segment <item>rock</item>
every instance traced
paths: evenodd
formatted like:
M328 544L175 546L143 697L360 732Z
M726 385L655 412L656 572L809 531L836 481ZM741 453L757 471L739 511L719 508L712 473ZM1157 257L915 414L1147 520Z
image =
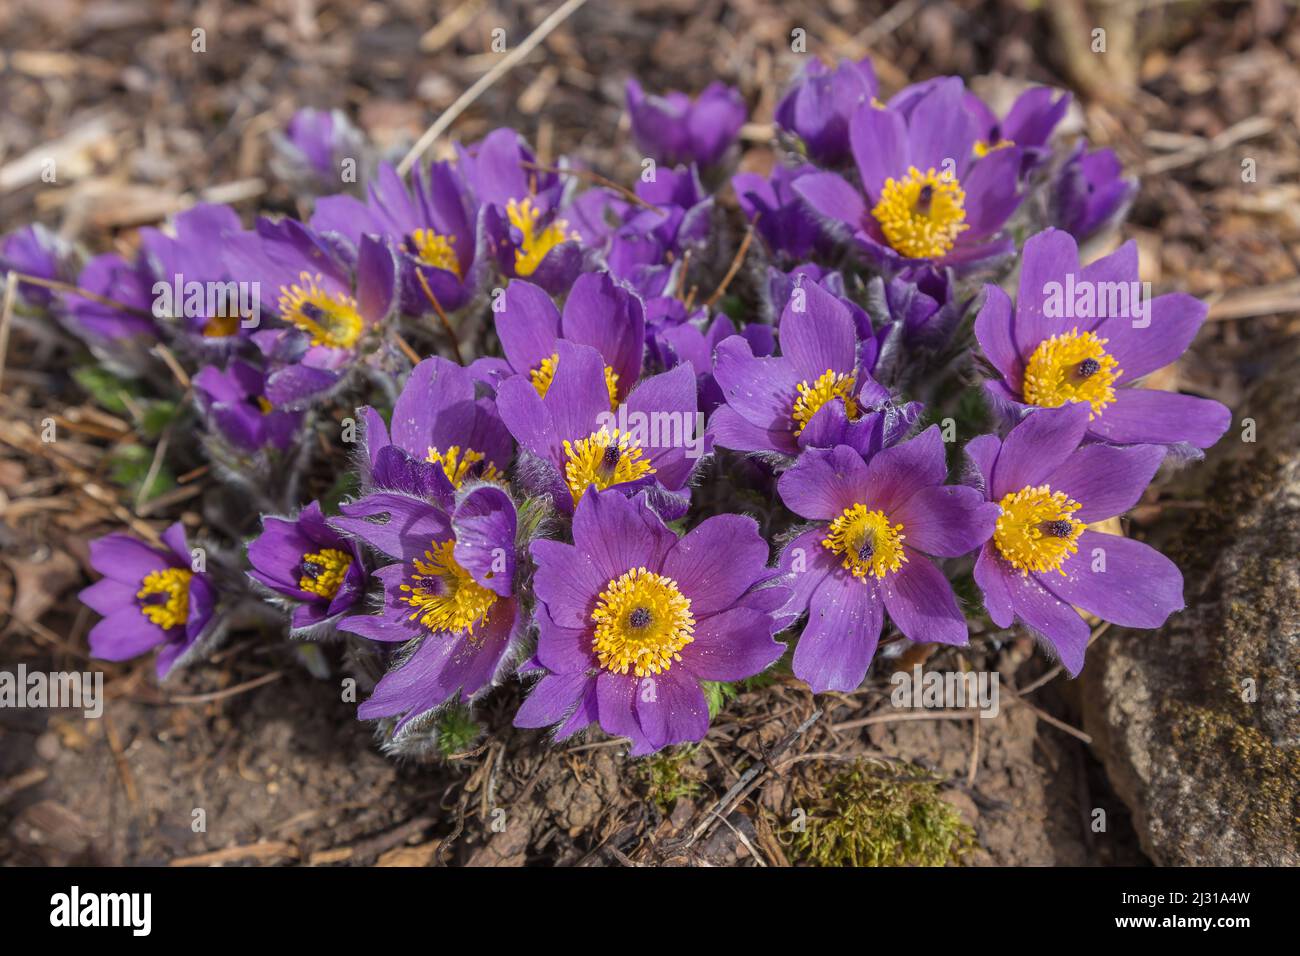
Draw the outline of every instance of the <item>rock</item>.
M1184 574L1186 608L1157 632L1112 629L1092 648L1083 677L1084 720L1115 789L1132 811L1143 850L1159 865L1300 865L1300 540L1300 351L1293 345L1237 411L1235 424L1204 461L1181 474L1177 500L1204 502L1204 508L1166 508L1149 539L1179 565ZM1242 417L1255 419L1257 442L1243 442Z

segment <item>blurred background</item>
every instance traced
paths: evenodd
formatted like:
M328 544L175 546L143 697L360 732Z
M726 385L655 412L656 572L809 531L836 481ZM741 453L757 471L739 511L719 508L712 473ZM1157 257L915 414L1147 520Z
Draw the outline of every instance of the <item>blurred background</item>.
M1210 318L1192 351L1158 383L1213 397L1260 421L1260 445L1204 467L1197 488L1173 481L1134 513L1134 530L1164 544L1188 573L1190 612L1172 634L1104 636L1080 682L1049 681L994 721L913 721L835 730L888 691L880 676L856 695L830 695L830 717L790 750L812 756L759 790L729 827L686 847L681 838L755 760L813 712L809 694L780 684L735 702L701 749L662 765L631 765L612 748L583 743L549 755L489 713L501 732L463 758L430 768L382 758L333 683L317 680L283 648L255 640L232 645L174 686L157 688L149 659L107 667L109 708L101 721L59 711L0 711L0 860L19 863L612 864L627 862L795 863L800 851L775 824L794 802L829 799L817 753L908 761L935 774L935 792L971 837L964 863L1078 864L1296 861L1295 657L1294 510L1277 490L1297 482L1296 333L1300 326L1300 11L1293 2L1214 3L1140 0L873 3L854 0L591 0L467 110L426 158L506 124L520 130L547 164L563 153L628 184L640 170L623 111L624 82L636 75L648 89L699 91L716 78L739 88L750 107L740 167L765 172L778 159L771 145L772 107L806 58L872 57L886 93L937 74L959 74L998 110L1028 84L1054 84L1076 94L1066 130L1111 147L1143 182L1127 224L1098 251L1134 238L1155 293L1184 289L1210 302ZM394 158L501 57L490 49L495 28L515 47L556 4L469 0L375 3L290 0L268 3L6 0L0 11L0 234L35 220L93 252L135 250L135 232L199 201L231 202L248 223L257 212L303 213L293 192L271 175L272 137L299 107L339 108ZM182 518L202 492L201 478L150 512L114 486L114 452L135 441L68 376L68 345L57 328L23 327L8 342L0 404L0 665L84 669L91 616L74 595L87 580L86 539L117 526ZM1278 715L1203 704L1242 675L1276 674ZM1051 669L1024 639L1004 646L994 664L1024 688ZM53 449L34 440L41 421L52 415L70 437ZM1210 656L1172 661L1181 640ZM807 54L791 52L793 30L806 32ZM505 806L511 825L497 833L488 823ZM1235 597L1265 617L1232 612Z

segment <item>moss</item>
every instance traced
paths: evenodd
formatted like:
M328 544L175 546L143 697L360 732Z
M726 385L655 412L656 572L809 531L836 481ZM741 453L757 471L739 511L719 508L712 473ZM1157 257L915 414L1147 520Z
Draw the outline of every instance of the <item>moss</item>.
M636 769L647 789L647 796L666 815L670 813L678 799L693 797L702 790L704 774L693 766L693 759L698 749L698 745L688 745L657 754L635 765Z
M975 832L940 795L942 779L913 764L886 763L865 758L836 773L823 788L815 784L798 795L812 804L803 823L786 826L795 858L817 866L940 866L959 863L975 845Z

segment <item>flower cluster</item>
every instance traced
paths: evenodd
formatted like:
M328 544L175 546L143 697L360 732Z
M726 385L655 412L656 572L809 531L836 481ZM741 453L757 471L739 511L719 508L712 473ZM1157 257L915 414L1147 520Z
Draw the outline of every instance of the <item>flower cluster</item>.
M1020 625L1074 676L1083 666L1091 618L1152 629L1182 606L1182 580L1174 564L1109 521L1135 505L1167 456L1196 457L1229 427L1230 411L1209 399L1143 387L1143 378L1181 356L1205 318L1205 306L1182 293L1151 298L1131 243L1084 265L1078 245L1121 217L1135 189L1112 155L1058 135L1068 96L1031 88L1001 117L951 76L885 94L869 61L808 65L775 108L778 166L725 179L747 111L741 93L716 83L696 98L626 85L632 143L642 159L636 189L623 189L565 159L545 165L514 130L501 129L405 176L378 160L342 114L301 113L278 140L279 166L314 204L309 218L261 217L248 228L231 208L198 205L139 237L138 251L86 260L38 226L3 238L0 264L22 274L20 315L52 315L85 342L96 363L173 402L171 454L209 467L203 529L227 546L191 548L179 523L154 548L116 533L91 544L91 564L105 576L81 595L104 618L89 635L94 655L118 661L157 647L160 675L198 658L253 605L276 613L291 638L347 644L343 660L370 690L357 711L399 753L428 746L449 708L470 708L503 683L523 689L514 724L564 737L594 726L630 740L634 755L704 737L722 684L780 667L815 692L854 690L894 638L951 645ZM742 246L734 224L737 206L753 232Z

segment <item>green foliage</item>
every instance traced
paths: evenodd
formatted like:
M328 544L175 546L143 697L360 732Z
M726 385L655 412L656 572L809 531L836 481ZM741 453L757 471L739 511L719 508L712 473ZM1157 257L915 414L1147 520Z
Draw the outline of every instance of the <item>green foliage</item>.
M816 866L940 866L958 863L975 845L973 828L963 822L955 809L940 798L941 779L914 764L888 763L864 758L835 774L825 786L799 796L813 803L801 825L788 827L795 857Z
M116 376L99 365L91 364L79 367L72 372L72 377L90 396L94 401L111 414L122 416L127 416L140 393L134 384Z
M701 681L701 687L707 700L710 721L716 718L728 701L736 698L740 692L739 686L734 683L707 681Z
M475 741L483 732L483 728L473 717L468 707L458 703L447 707L439 714L436 722L437 738L437 746L444 757L449 757L469 750Z
M148 477L153 459L153 450L141 445L132 444L119 446L113 450L108 459L110 480L129 491L133 495L139 495L142 501L148 501L174 488L176 482L169 469L164 464L159 467L147 489L141 495L141 487Z
M647 788L648 796L665 815L669 814L678 799L695 797L703 788L703 773L692 764L699 745L686 745L661 752L637 764L636 768Z

